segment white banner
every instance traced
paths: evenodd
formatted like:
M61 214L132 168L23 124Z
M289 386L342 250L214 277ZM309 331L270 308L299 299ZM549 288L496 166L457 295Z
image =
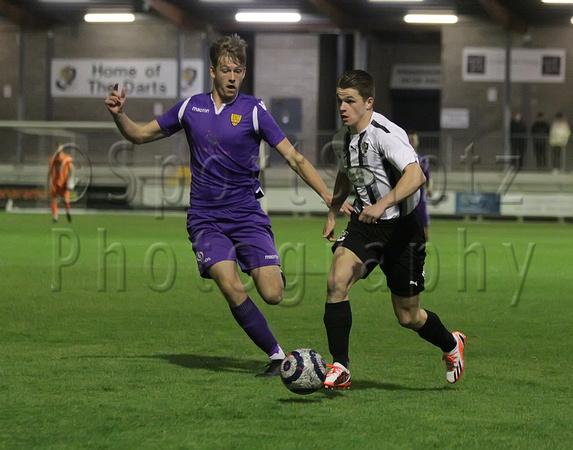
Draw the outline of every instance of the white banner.
M468 129L470 124L470 114L469 109L465 108L442 108L440 118L440 127L443 129Z
M402 64L398 65L394 65L392 69L391 86L392 89L412 89L435 90L441 90L442 86L442 70L440 65L419 65Z
M510 74L512 82L549 83L565 83L565 71L566 53L564 49L520 49L511 49L511 61ZM467 81L490 82L503 82L505 78L505 50L501 48L467 47L463 49L462 72L462 80Z
M53 59L51 67L51 97L90 98L104 98L112 89L117 82L121 88L126 87L126 96L134 98L145 98L156 99L177 97L177 62L173 59ZM185 98L203 91L203 61L199 59L187 59L182 61L181 76L181 96Z

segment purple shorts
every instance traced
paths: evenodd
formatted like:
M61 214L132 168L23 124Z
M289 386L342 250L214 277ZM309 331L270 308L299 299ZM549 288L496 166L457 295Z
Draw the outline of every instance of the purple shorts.
M248 273L253 269L260 267L274 265L280 265L280 259L274 243L274 238L269 217L264 213L258 203L248 208L241 208L220 210L216 209L198 211L189 209L187 219L187 228L196 258L201 276L209 279L208 269L216 263L229 260L238 262L243 272Z

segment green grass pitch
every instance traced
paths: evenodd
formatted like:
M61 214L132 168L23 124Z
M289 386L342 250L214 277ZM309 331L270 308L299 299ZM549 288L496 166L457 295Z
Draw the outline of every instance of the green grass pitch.
M379 270L351 290L354 322L351 338L353 385L349 391L298 396L287 391L279 379L254 378L267 359L242 333L213 284L200 280L185 228L185 214L160 218L152 215L76 215L72 224L63 221L53 226L49 214L0 214L0 318L0 448L115 448L119 449L194 448L218 449L335 448L370 449L403 448L570 448L573 437L572 349L573 311L569 289L573 278L571 225L552 223L433 221L427 263L428 291L422 294L422 306L435 311L450 330L458 329L467 335L466 369L460 383L447 385L440 352L410 331L400 328L392 313L388 292ZM266 306L253 290L252 297L262 309L284 350L311 346L330 361L322 319L326 277L330 255L327 243L321 237L323 218L303 217L272 217L289 284L284 306ZM337 230L341 231L346 219L340 218Z

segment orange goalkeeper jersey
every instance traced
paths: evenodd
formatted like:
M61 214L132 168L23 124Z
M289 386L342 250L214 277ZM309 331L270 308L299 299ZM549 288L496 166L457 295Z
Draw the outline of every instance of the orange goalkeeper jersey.
M68 171L73 165L72 157L65 153L61 152L54 155L50 158L49 164L49 168L51 180L51 185L56 188L66 188L68 179Z

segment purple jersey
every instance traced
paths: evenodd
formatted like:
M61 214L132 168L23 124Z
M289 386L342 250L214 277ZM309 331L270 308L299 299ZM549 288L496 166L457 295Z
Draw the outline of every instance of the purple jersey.
M427 181L420 188L420 200L415 210L419 215L421 219L423 228L429 228L430 219L426 203L426 183L430 181L430 161L428 157L424 156L419 156L419 163L422 170L425 176Z
M257 163L261 139L265 141L274 148L286 137L260 99L240 93L232 103L223 105L218 111L209 92L192 97L175 105L157 120L162 130L169 136L184 128L190 147L191 156L190 163L192 176L190 202L191 208L224 208L250 201L262 195L261 185L258 179L259 169Z
M426 178L426 183L422 185L420 188L420 192L421 196L420 201L426 201L426 191L425 187L427 182L431 181L430 180L430 161L428 157L424 156L419 156L419 163L422 170Z

